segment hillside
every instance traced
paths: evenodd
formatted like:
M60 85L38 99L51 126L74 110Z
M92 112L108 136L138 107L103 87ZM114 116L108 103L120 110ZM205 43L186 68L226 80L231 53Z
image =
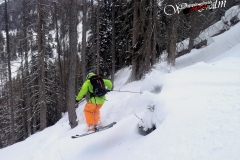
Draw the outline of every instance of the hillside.
M107 96L107 101L102 109L102 125L107 124L113 121L118 123L111 129L88 136L76 139L71 139L72 135L84 133L86 130L83 113L82 112L85 102L81 103L77 109L77 113L79 122L78 127L70 129L67 114L53 126L33 135L24 141L0 150L0 159L9 160L15 159L20 160L88 160L92 159L101 160L111 159L120 160L155 160L163 159L170 160L187 160L191 159L198 160L208 159L215 160L236 160L240 158L240 143L239 139L240 135L240 39L237 35L240 35L240 22L222 34L213 38L214 42L208 46L198 50L194 50L190 53L177 59L175 68L168 70L163 62L159 62L143 80L125 84L130 73L130 68L123 69L116 74L116 89L123 91L142 91L142 94L136 94L124 92L110 92ZM143 136L138 133L138 125L141 121L136 116L143 118L146 126L156 125L157 129L147 136ZM152 93L155 86L162 86L162 91L157 94ZM147 107L150 105L155 105L154 112L149 113Z

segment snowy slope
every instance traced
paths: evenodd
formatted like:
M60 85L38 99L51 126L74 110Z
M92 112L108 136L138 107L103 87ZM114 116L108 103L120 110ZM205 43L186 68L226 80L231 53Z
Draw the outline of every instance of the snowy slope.
M226 52L231 49L235 46L240 43L240 33L239 24L238 24L232 27L230 32L225 32L219 36L213 37L213 42L208 46L204 48L198 49L193 49L190 54L180 57L176 60L176 68L180 69L181 68L194 64L198 62L208 62L215 58L216 57L222 55L222 54L225 55L225 51ZM226 53L229 54L233 54L230 52ZM227 56L223 56L222 58L226 57ZM237 53L235 52L235 54L239 54Z
M202 62L167 75L162 92L159 97L165 101L165 106L169 113L162 124L158 127L156 131L146 137L145 143L138 147L128 159L172 159L177 160L182 159L186 160L195 159L204 160L206 159L225 160L229 159L234 160L240 159L240 89L240 58L234 58L230 57L213 63L207 64ZM238 51L238 55L240 55L239 50Z
M67 114L53 126L33 135L24 141L0 150L0 157L4 160L80 160L106 160L110 159L119 160L228 160L240 160L240 154L240 59L240 22L224 34L214 37L214 42L205 48L198 50L193 50L191 53L177 59L177 67L169 74L162 63L157 64L153 70L148 74L144 80L126 84L128 77L130 74L130 69L126 68L116 74L116 81L115 85L117 90L128 91L143 91L142 94L111 92L107 95L107 101L104 105L101 111L103 124L107 124L113 121L117 121L117 123L113 128L88 136L76 139L71 139L72 135L84 133L86 130L83 113L82 112L85 102L81 103L78 108L77 112L79 123L78 127L70 129ZM147 110L147 105L155 105L156 108L152 116L143 118L143 121L156 124L157 129L147 136L142 136L138 134L138 129L137 124L141 121L135 116L143 117ZM164 85L160 94L155 94L151 93L155 86L160 86Z

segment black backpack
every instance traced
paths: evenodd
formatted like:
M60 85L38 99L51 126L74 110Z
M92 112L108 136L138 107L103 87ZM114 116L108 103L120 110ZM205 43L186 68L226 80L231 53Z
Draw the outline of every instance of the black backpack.
M90 96L93 97L100 97L106 95L107 91L105 87L104 82L101 76L95 75L96 76L92 76L90 79L90 81L93 87L93 93L90 93Z

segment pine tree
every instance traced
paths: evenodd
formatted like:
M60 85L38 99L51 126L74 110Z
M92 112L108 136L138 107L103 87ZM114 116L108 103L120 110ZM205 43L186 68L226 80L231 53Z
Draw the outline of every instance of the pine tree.
M68 95L67 100L68 100L67 104L68 108L69 121L71 128L75 128L77 125L77 118L75 110L75 82L76 64L77 45L77 30L76 26L77 21L76 8L76 0L70 0L69 6L70 10L69 19L69 46L70 50L69 59L69 68L68 73L69 71L68 86Z
M44 14L42 8L43 4L43 0L37 0L38 21L38 50L39 58L38 56L39 62L38 61L39 73L39 97L40 115L40 130L41 130L45 129L47 125L46 114L47 111L45 89L45 63L44 65L45 57L45 50L46 52L45 45L45 27L43 23L44 23Z
M12 80L11 67L11 56L10 49L9 34L8 17L8 12L7 1L5 0L5 24L6 40L7 52L8 58L7 62L8 66L8 76L9 90L9 94L10 98L8 100L10 111L10 129L11 143L9 144L14 144L15 142L15 135L14 128L15 124L14 115L14 108L13 103L14 105L13 94Z
M83 81L85 81L86 73L86 38L87 24L87 20L86 22L87 18L86 16L87 12L87 4L86 0L83 0L83 11L82 26L83 30L82 28L82 48L81 59L82 67L81 65L82 69L82 77Z

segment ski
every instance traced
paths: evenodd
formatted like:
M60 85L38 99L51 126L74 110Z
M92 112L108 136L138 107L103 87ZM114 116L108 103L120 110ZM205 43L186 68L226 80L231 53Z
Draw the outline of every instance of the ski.
M109 124L108 125L97 128L95 131L89 132L79 135L72 136L71 138L77 138L89 135L95 133L108 129L112 127L114 127L112 126L116 124L116 122L113 122Z

